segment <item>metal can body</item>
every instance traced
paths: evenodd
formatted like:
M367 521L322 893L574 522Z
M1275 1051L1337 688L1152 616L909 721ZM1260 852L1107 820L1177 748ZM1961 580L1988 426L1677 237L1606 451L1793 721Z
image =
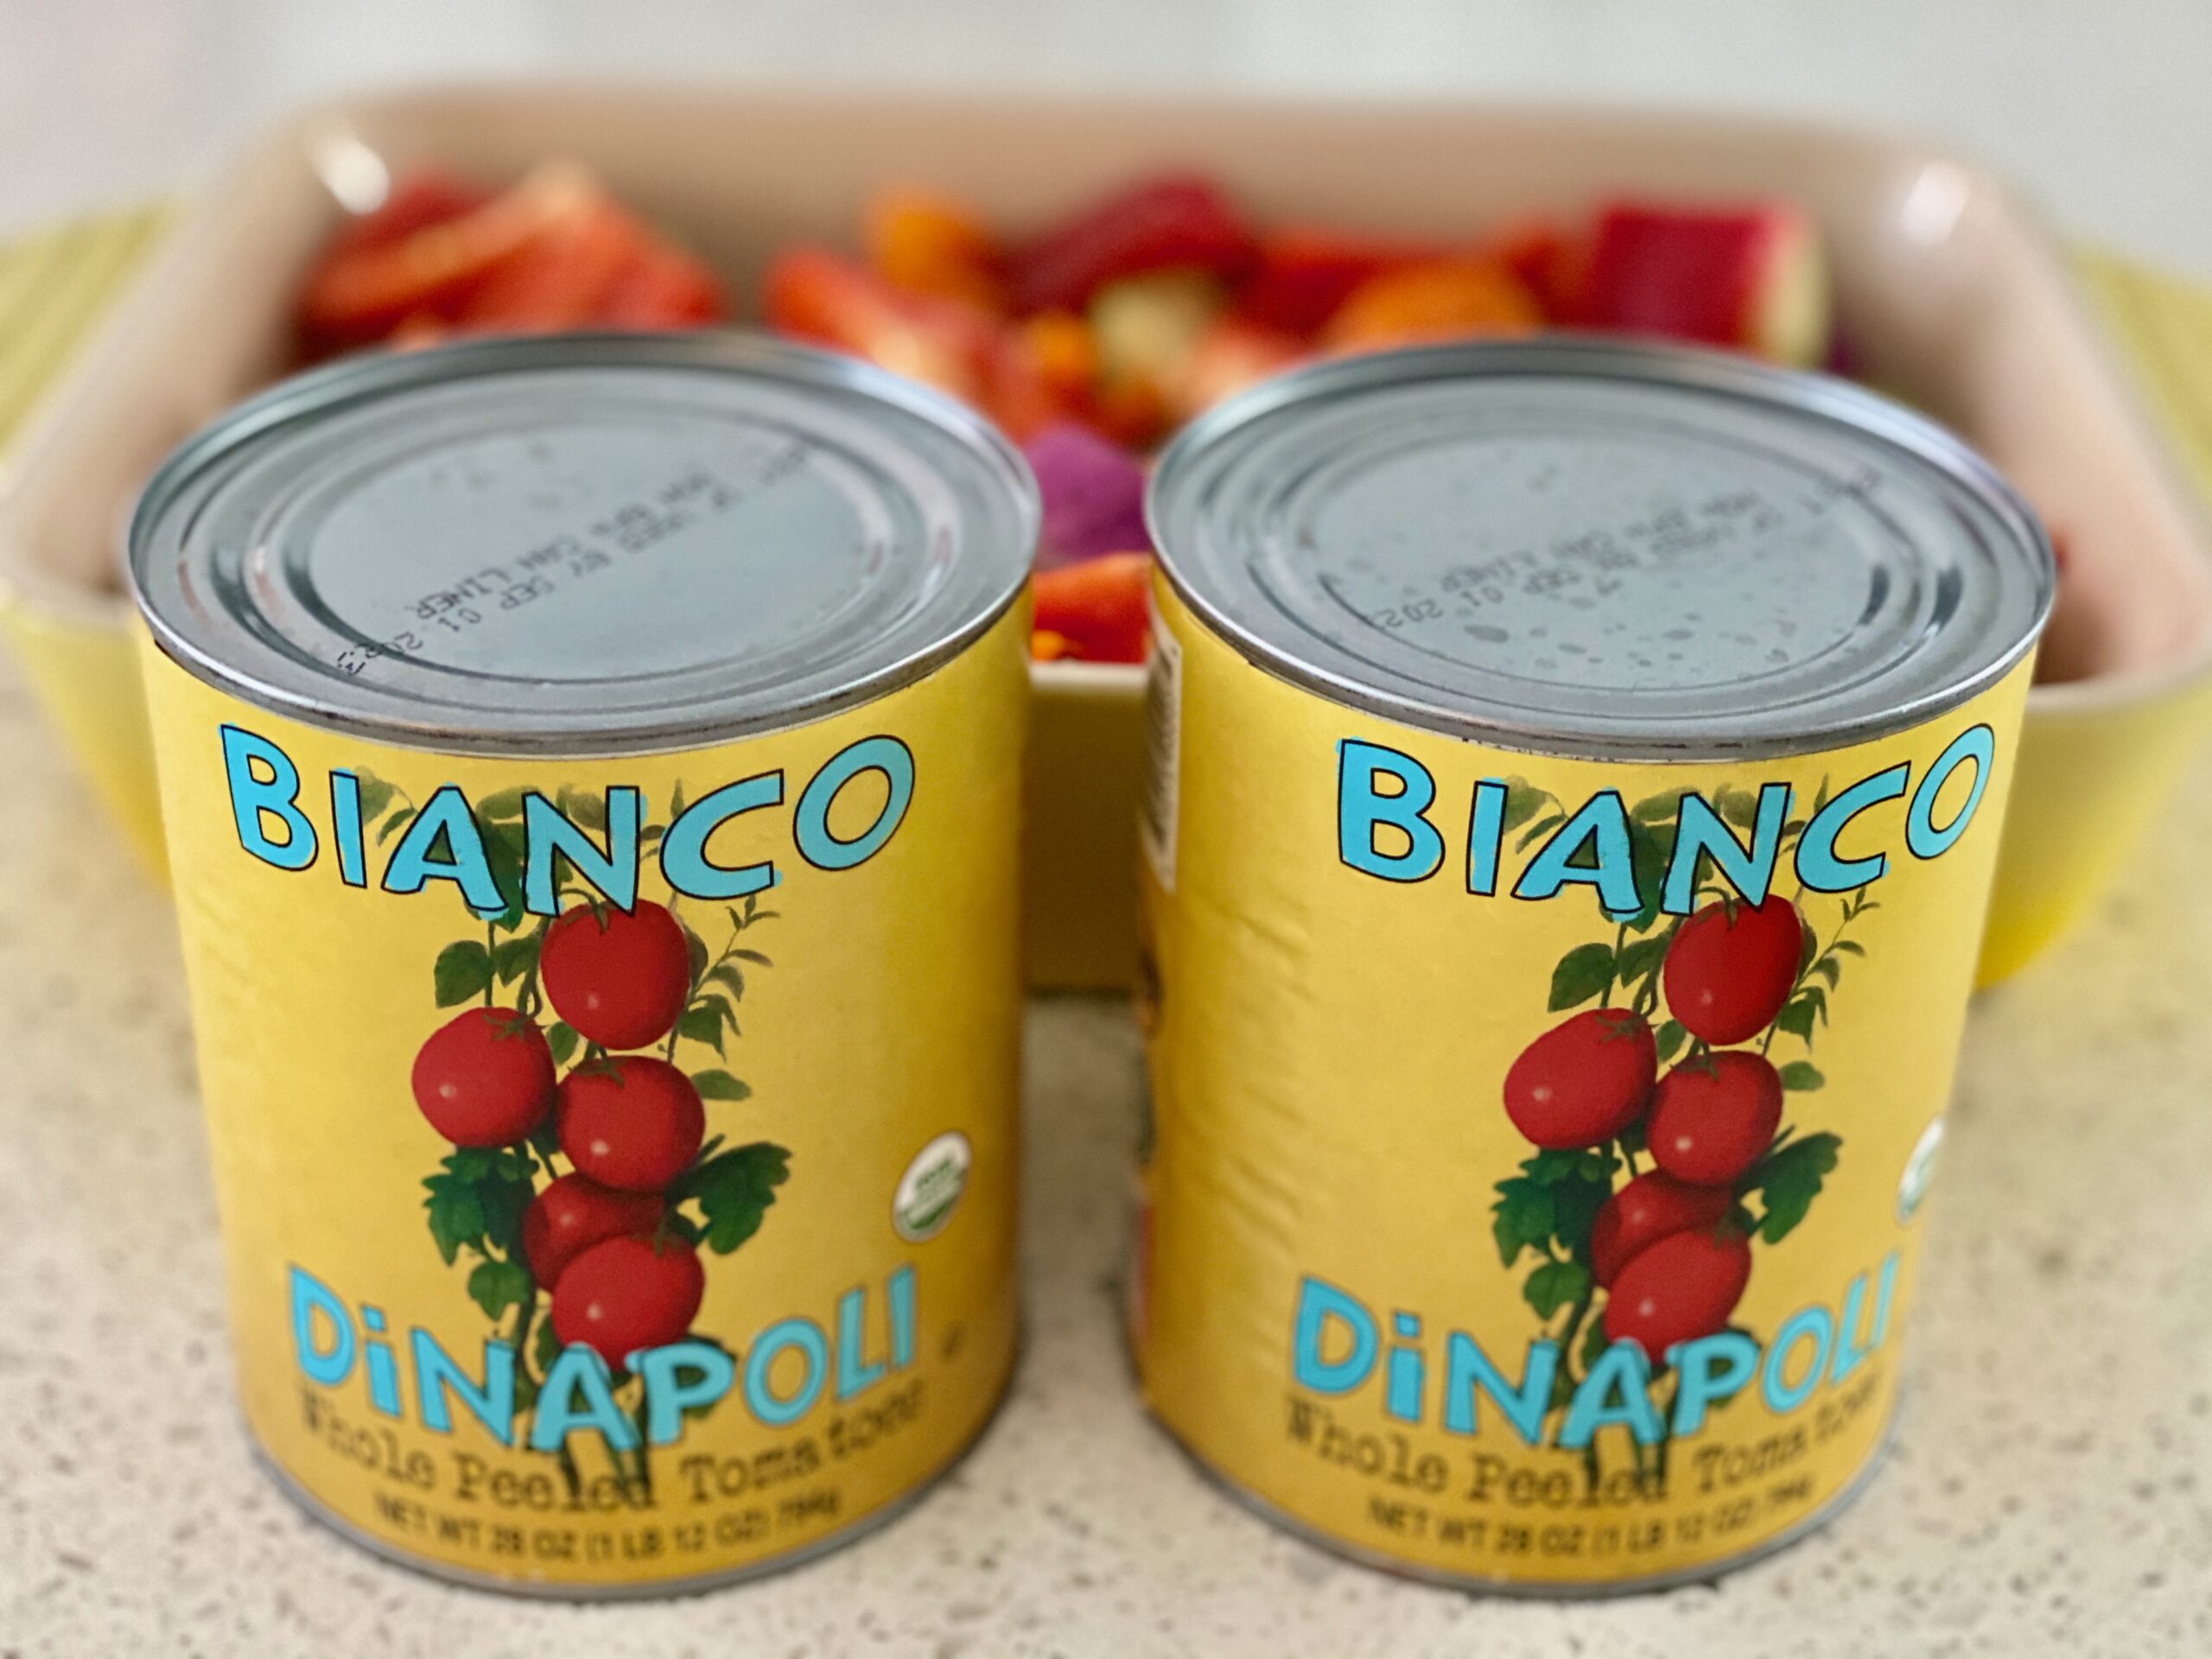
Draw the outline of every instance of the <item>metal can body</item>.
M328 711L283 706L226 680L207 629L139 569L153 622L144 654L222 1220L240 1392L247 1422L283 1483L315 1511L382 1554L467 1582L560 1595L646 1593L712 1583L799 1560L892 1513L958 1457L990 1418L1013 1365L1020 1006L1017 880L1027 631L1020 545L989 555L995 572L915 653L899 629L944 585L944 537L920 538L922 602L893 609L888 651L811 595L791 626L860 633L869 664L802 711L694 659L667 701L677 721L726 694L731 735L666 738L671 724L572 731L650 682L622 672L689 626L665 606L721 604L724 582L771 591L759 568L713 575L756 529L829 562L846 554L836 530L811 549L791 523L815 474L867 505L877 486L850 488L849 437L793 437L786 409L753 459L716 429L696 460L664 433L663 364L601 405L600 367L634 364L619 342L565 384L558 488L531 454L508 473L493 450L432 457L503 505L531 500L575 527L566 541L477 542L429 601L407 577L407 630L425 639L366 693L336 685ZM494 634L537 605L536 633L469 645L468 673L489 673L602 617L613 643L575 682L540 677L540 702L442 741L380 727L385 704L459 677L439 620ZM682 394L764 378L791 392L780 353L679 367ZM601 421L655 425L644 461L601 474ZM1027 520L1022 479L984 448L981 488L1006 493L1013 541ZM847 592L864 602L901 556L862 537ZM547 366L544 346L471 361L488 389ZM873 420L867 384L839 390L839 419ZM390 642L361 600L336 630ZM803 400L844 372L802 360ZM395 395L441 397L435 364ZM140 545L157 548L169 511L155 503ZM353 559L313 570L327 600Z
M1342 504L1266 448L1297 448L1298 398L1246 416L1249 449L1319 502L1276 501L1226 558L1200 548L1207 520L1244 480L1194 450L1163 467L1145 889L1151 1103L1129 1320L1147 1404L1205 1466L1276 1517L1325 1543L1399 1571L1491 1588L1594 1594L1704 1577L1799 1533L1857 1487L1888 1432L1927 1179L1955 1069L2039 610L2032 591L1955 696L1837 739L1711 697L1674 733L1599 729L1616 713L1587 687L1667 671L1624 661L1669 635L1708 558L1756 568L1764 548L1716 527L1823 514L1770 478L1664 499L1670 484L1630 480L1637 518L1579 493L1548 526L1429 562L1397 533L1332 554L1325 525ZM1567 682L1555 741L1469 694L1464 721L1427 708L1458 648L1402 634L1431 609L1484 649L1536 634L1535 661L1469 658L1520 697L1548 671ZM1516 404L1501 452L1427 406L1418 415L1446 469L1496 463L1503 504L1465 497L1465 523L1511 516L1514 469L1555 482L1560 459L1521 435L1548 423ZM1673 362L1601 363L1536 352L1487 376L1672 384ZM1373 673L1325 681L1294 654L1344 614ZM1252 569L1276 581L1274 607L1236 610L1234 582ZM1733 617L1710 615L1765 660L1764 619ZM1559 655L1579 627L1617 644ZM1447 364L1419 394L1441 399L1460 372ZM1389 477L1393 503L1427 486Z

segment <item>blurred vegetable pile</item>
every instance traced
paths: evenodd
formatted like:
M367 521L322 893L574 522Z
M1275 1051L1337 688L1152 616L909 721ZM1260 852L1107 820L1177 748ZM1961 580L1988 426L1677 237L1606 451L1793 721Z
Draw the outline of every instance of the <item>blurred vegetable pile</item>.
M1177 173L1136 181L1052 225L1009 234L954 197L909 186L883 189L867 206L858 253L811 243L786 246L769 264L760 296L762 320L783 334L859 356L950 393L985 412L1025 448L1046 498L1033 647L1039 658L1141 662L1149 547L1142 517L1143 457L1187 420L1255 380L1313 358L1562 327L1685 340L1809 367L1830 353L1828 286L1817 232L1794 205L1610 202L1578 224L1537 219L1414 238L1311 224L1256 225L1212 179ZM303 350L312 358L380 341L405 346L474 332L702 327L730 315L714 273L573 165L550 163L497 194L430 169L400 179L385 205L341 231L306 280L297 316Z
M1046 498L1046 532L1036 584L1036 656L1115 662L1142 660L1147 567L1140 455L1225 395L1301 360L1426 342L1525 334L1549 326L1629 332L1734 348L1799 366L1821 362L1828 352L1828 292L1818 238L1805 214L1789 204L1688 207L1622 200L1574 227L1532 219L1453 238L1384 238L1321 225L1255 226L1216 181L1180 174L1141 181L1029 235L1004 236L958 200L914 188L886 189L868 205L858 257L824 245L797 245L775 257L763 284L764 318L780 332L855 353L950 392L982 410L1025 447Z

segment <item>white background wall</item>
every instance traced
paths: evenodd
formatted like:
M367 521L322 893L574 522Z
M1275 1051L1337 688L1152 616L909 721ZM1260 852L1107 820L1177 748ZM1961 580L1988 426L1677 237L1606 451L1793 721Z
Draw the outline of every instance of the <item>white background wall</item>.
M287 104L340 89L425 75L608 73L759 81L1143 91L1565 97L1781 111L1900 128L1967 148L2013 175L2069 229L2212 277L2212 0L0 0L0 228L169 188Z

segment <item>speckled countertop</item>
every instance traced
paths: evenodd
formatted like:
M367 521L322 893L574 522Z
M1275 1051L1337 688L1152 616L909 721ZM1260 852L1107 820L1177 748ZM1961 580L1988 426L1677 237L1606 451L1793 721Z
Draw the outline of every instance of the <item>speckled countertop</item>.
M2200 983L2212 966L2212 891L2197 878L2212 827L2212 762L2203 766L2096 920L2055 956L1976 1007L1913 1338L1914 1388L1892 1464L1864 1500L1812 1540L1719 1585L1594 1606L1508 1602L1410 1586L1344 1564L1278 1534L1219 1497L1138 1413L1120 1350L1112 1293L1138 1058L1131 1025L1110 1001L1047 1000L1029 1016L1028 1350L1008 1407L976 1453L905 1521L818 1563L744 1588L649 1605L568 1607L461 1592L373 1561L299 1516L256 1469L231 1405L213 1215L172 925L164 901L130 870L14 680L0 678L0 1655L8 1659L354 1659L358 1656L822 1659L849 1654L1016 1659L1029 1656L1480 1656L1482 1659L1999 1655L2010 1659L2144 1659L2212 1653L2212 1036Z

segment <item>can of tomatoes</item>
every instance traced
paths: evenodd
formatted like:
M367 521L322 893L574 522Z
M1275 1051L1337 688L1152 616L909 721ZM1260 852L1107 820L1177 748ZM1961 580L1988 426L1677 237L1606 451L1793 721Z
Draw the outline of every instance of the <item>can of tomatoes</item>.
M1624 1591L1707 1577L1806 1531L1859 1487L1888 1433L1926 1185L1958 1051L2033 648L2055 585L2044 535L1989 467L1936 426L1853 387L1698 352L1567 340L1441 347L1324 365L1264 384L1200 420L1162 459L1149 503L1159 552L1144 842L1150 1087L1129 1322L1148 1406L1205 1468L1286 1525L1364 1561L1460 1585L1562 1594Z
M894 1514L973 1442L1001 1398L1015 1351L1019 785L1026 713L1027 575L1039 512L1030 477L1006 444L952 402L855 362L741 337L522 339L352 362L276 387L185 445L153 480L131 528L130 556L224 1236L238 1382L248 1425L280 1483L319 1517L391 1559L485 1587L590 1597L691 1588L794 1562Z

